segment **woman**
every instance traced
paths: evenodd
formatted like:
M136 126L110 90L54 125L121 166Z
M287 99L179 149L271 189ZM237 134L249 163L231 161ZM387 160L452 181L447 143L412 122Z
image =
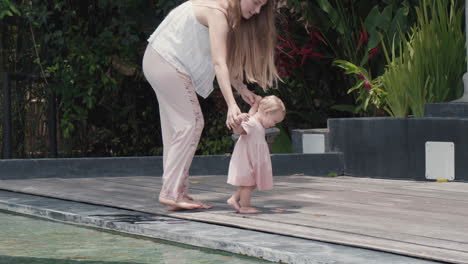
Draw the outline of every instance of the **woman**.
M159 103L163 141L163 184L158 201L169 210L196 209L200 208L207 209L213 207L193 200L188 194L188 173L204 124L203 117L196 93L205 98L212 92L215 75L228 108L226 124L229 129L236 125L236 119L241 112L234 98L231 84L248 104L253 104L258 96L246 88L244 82L257 83L265 90L273 86L279 78L274 63L274 50L276 37L274 0L194 0L185 2L171 11L151 36L143 60L143 69L145 76L155 91Z

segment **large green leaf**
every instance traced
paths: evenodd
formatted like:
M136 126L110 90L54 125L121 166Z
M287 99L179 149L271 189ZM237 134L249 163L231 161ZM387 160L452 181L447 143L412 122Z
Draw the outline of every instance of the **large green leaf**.
M328 13L330 17L330 21L334 22L333 26L339 33L344 34L345 32L345 26L344 22L343 17L340 16L336 9L334 9L328 0L318 0L317 2L319 6L324 12Z

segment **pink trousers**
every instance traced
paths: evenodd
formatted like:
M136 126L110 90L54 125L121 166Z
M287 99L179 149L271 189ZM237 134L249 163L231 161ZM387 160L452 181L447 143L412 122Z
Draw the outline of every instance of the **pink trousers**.
M147 46L143 60L143 71L147 80L155 91L159 105L163 144L163 184L159 197L175 201L180 200L188 195L189 182L188 178L189 174L189 170L204 126L204 120L195 90L190 77L182 73L164 59L151 46Z

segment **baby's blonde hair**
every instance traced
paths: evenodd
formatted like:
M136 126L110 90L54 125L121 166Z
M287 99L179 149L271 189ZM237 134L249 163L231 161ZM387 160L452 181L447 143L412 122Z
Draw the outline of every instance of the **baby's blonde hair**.
M282 113L284 119L284 117L286 113L286 109L283 102L277 96L271 95L272 96L267 96L261 99L259 103L259 106L258 111L266 114L267 113L274 112L278 111Z

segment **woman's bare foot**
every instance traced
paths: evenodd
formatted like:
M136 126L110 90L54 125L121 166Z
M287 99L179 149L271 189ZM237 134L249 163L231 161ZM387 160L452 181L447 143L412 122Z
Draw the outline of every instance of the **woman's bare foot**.
M260 213L260 211L252 207L241 207L239 211L237 211L241 214L256 214Z
M170 211L172 211L177 208L189 210L195 209L199 209L201 206L198 204L194 203L189 200L185 200L177 201L161 198L159 198L159 202L164 205L166 205L168 210L170 209L168 208L173 209Z
M166 206L166 210L171 211L179 211L188 210L177 206Z
M231 196L227 201L228 204L231 205L238 213L240 210L240 204L239 206L238 200L237 202L234 196Z
M186 199L187 199L193 203L198 204L200 207L200 209L210 209L214 206L206 204L198 201L196 201L190 196L186 195L185 198Z

